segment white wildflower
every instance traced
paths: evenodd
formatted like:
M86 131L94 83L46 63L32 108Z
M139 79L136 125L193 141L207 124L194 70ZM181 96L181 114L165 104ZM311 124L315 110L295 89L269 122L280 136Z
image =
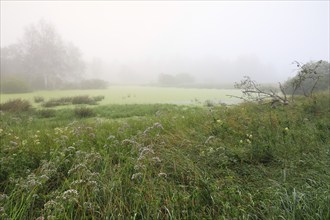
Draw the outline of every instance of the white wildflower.
M132 175L131 180L133 180L137 178L141 178L142 177L142 173L138 172L140 173L136 173Z
M167 174L163 172L160 172L158 175L158 177L165 177L166 179L167 175Z

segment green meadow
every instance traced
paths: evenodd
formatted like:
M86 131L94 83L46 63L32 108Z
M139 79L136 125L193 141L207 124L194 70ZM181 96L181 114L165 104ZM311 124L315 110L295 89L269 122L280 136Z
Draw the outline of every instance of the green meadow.
M0 94L0 102L2 103L11 99L20 98L28 100L32 103L35 96L41 96L47 99L69 96L85 95L94 96L105 96L105 98L100 104L148 104L161 103L184 104L202 104L206 101L229 103L236 103L240 100L233 98L231 98L227 95L234 95L239 96L241 92L235 89L204 89L182 88L153 87L141 86L112 86L104 90L69 90L47 91L38 91L29 93L17 94Z
M289 105L272 108L269 103L241 103L234 105L219 104L219 100L230 103L226 94L239 95L238 91L185 89L141 87L112 87L107 90L38 92L26 94L1 95L0 139L0 219L197 219L330 219L330 115L329 94L323 93L308 97L297 97ZM103 100L92 104L74 104L73 98L60 99L66 104L60 107L42 107L42 103L34 103L34 97L41 96L46 100L77 95L104 96ZM79 100L91 100L81 96Z

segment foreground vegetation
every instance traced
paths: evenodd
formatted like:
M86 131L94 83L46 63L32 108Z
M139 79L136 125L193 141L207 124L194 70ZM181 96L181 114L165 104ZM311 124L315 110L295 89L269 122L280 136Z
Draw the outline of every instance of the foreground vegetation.
M272 108L265 104L244 103L236 106L180 106L164 104L140 105L103 105L91 107L79 106L72 108L32 110L29 106L21 112L1 112L0 136L1 140L0 155L0 219L7 219L330 219L330 117L329 94L318 94L317 96L299 99L289 105Z

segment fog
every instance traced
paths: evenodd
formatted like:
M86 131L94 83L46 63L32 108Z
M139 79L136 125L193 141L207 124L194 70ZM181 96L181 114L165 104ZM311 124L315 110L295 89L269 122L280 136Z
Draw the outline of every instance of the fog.
M57 31L64 40L72 42L76 47L80 49L88 66L84 77L105 79L112 83L156 83L160 74L168 74L175 75L184 73L192 76L196 83L232 83L241 79L244 75L248 75L258 81L267 83L283 81L294 75L295 66L291 64L295 60L303 63L313 60L329 60L329 1L256 1L252 2L248 1L140 1L46 1L1 1L1 48L18 42L23 34L26 26L36 23L42 19L53 24Z

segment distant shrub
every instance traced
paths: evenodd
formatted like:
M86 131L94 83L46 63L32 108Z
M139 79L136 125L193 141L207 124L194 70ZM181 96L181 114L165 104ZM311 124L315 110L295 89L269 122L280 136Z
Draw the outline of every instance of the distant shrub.
M56 99L56 100L64 105L72 103L73 99L73 97L63 97Z
M108 85L108 82L105 81L100 79L87 79L89 80L85 80L80 83L80 88L83 89L106 89Z
M39 103L44 102L44 98L41 96L35 96L34 98L34 102L37 103Z
M93 97L93 100L97 102L100 101L101 101L106 97L101 95L99 96L97 96Z
M95 115L94 111L93 110L93 109L85 107L78 107L80 108L75 108L74 111L75 116L79 117L80 118L91 117Z
M30 110L31 106L30 102L26 100L18 99L13 99L15 100L10 100L2 104L0 104L0 109L1 111L16 112L22 112Z
M25 93L30 92L32 91L30 87L26 82L19 78L9 78L7 79L1 80L0 84L1 86L1 93Z
M81 96L67 97L63 97L55 99L51 99L47 101L42 104L43 107L52 107L66 105L75 104L73 105L80 104L84 104L93 105L97 104L97 101L102 101L100 100L104 99L104 96L97 96L92 98L87 95L79 95Z
M54 98L51 99L46 102L44 102L42 106L45 107L53 107L57 106L66 105L72 104L73 97L63 97L59 98L56 99Z
M54 117L56 115L56 111L52 109L41 109L43 110L39 110L38 109L37 114L40 118L47 118Z
M81 96L76 96L72 98L72 104L88 104L92 105L96 104L96 101L92 98L91 98L87 95L83 95Z
M204 106L211 107L215 106L215 103L211 100L206 100L204 104L206 105Z

